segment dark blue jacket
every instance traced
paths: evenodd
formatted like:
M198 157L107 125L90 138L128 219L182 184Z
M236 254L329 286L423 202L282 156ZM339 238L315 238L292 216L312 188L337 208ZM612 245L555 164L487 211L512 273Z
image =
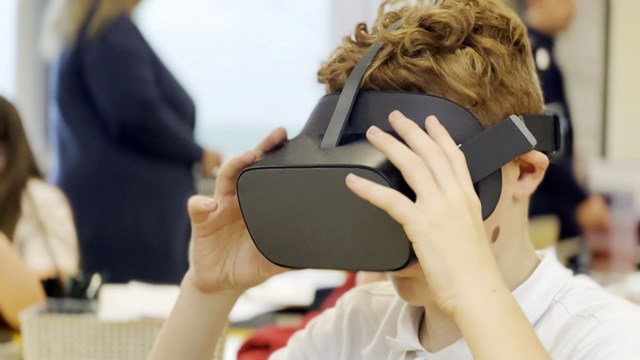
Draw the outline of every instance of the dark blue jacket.
M557 162L550 164L544 179L532 197L530 207L530 215L553 214L559 217L561 227L560 238L574 237L580 234L580 230L575 218L577 205L586 199L588 195L585 190L577 183L573 169L573 137L570 112L566 101L564 84L561 72L554 59L554 42L552 38L529 28L528 32L538 75L540 80L544 98L546 104L554 103L562 106L569 123L569 128L565 138L565 156Z
M194 141L195 107L190 97L165 67L127 15L121 15L93 38L82 29L74 46L61 56L54 75L53 114L58 160L53 180L69 197L77 223L83 269L89 272L105 272L111 282L123 282L134 279L152 282L177 283L186 272L189 225L186 204L188 197L194 193L193 164L201 158L202 150Z

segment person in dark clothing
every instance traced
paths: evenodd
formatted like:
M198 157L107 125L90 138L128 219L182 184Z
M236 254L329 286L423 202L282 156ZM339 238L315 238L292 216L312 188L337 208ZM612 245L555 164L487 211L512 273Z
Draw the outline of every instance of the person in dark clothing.
M579 236L583 232L591 230L606 231L610 229L610 220L606 203L600 195L590 195L576 180L573 168L574 155L573 150L573 134L570 110L567 102L561 70L556 63L554 57L554 35L568 27L575 10L574 0L523 0L523 8L537 73L540 81L545 103L558 108L568 121L568 129L565 139L565 156L557 162L550 165L543 181L532 197L530 207L530 216L549 214L555 214L560 222L560 239Z
M222 161L219 154L199 147L194 140L195 110L193 101L160 60L131 19L130 14L139 1L132 0L70 1L62 7L66 23L65 46L54 67L52 83L52 118L56 137L57 163L52 179L68 196L75 213L84 271L104 273L110 282L126 282L134 279L157 283L178 283L187 267L189 223L185 202L195 191L193 164L201 160L204 171L209 172Z

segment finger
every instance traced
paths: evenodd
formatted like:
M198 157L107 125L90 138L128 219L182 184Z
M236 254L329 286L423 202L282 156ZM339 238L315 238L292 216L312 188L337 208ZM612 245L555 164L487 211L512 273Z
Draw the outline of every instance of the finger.
M272 150L276 147L284 143L287 138L287 134L285 128L279 127L271 132L266 138L261 141L255 149L257 157L258 158L262 157L262 155Z
M346 183L348 187L354 194L386 212L395 220L402 225L408 224L414 213L414 203L401 193L391 188L373 182L350 173L346 178Z
M438 144L423 130L414 122L406 117L399 111L394 111L389 115L389 120L392 127L415 153L420 157L427 166L438 185L438 187L447 193L455 192L460 190L448 159Z
M423 160L404 144L389 134L384 132L375 126L371 126L367 132L367 139L373 146L383 153L400 172L407 183L418 196L423 196L428 193L430 197L435 190L435 183L432 175L428 170Z
M214 158L213 163L214 167L220 166L223 160L223 159L222 155L218 153L214 153Z
M254 151L250 151L240 156L232 159L221 169L216 181L215 196L218 197L235 194L237 188L236 183L238 176L242 170L256 161L256 154Z
M218 207L218 203L215 199L208 197L200 195L195 195L190 197L188 201L188 212L191 219L192 224L196 225L200 224L208 219L209 215L214 212Z
M473 187L473 184L468 167L464 154L460 149L458 145L452 138L446 128L438 121L436 117L432 115L425 120L425 126L431 138L441 149L448 161L459 186L469 195L477 196Z

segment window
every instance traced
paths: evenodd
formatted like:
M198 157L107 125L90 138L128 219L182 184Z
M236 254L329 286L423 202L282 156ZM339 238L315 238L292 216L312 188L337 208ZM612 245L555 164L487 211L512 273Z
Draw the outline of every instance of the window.
M197 109L196 137L199 143L231 155L251 148L272 129L280 125L285 126L291 137L299 132L316 102L324 92L316 80L317 69L331 51L330 28L331 1L322 0L283 0L275 1L265 0L237 1L185 0L179 1L144 0L136 11L135 18L145 36L166 64L194 99Z

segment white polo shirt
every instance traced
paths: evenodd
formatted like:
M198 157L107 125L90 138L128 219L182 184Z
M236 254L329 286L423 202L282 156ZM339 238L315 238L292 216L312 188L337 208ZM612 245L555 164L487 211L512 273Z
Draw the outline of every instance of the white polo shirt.
M603 359L612 360L640 359L640 307L610 294L586 276L575 276L558 262L553 252L541 253L542 261L530 277L513 292L514 297L533 326L542 343L554 360ZM307 328L293 335L286 347L273 354L270 359L430 359L472 359L472 355L463 339L435 353L428 352L420 343L418 336L418 325L424 309L406 304L396 293L391 282L381 282L356 288L343 296L333 309L328 310L308 324Z

